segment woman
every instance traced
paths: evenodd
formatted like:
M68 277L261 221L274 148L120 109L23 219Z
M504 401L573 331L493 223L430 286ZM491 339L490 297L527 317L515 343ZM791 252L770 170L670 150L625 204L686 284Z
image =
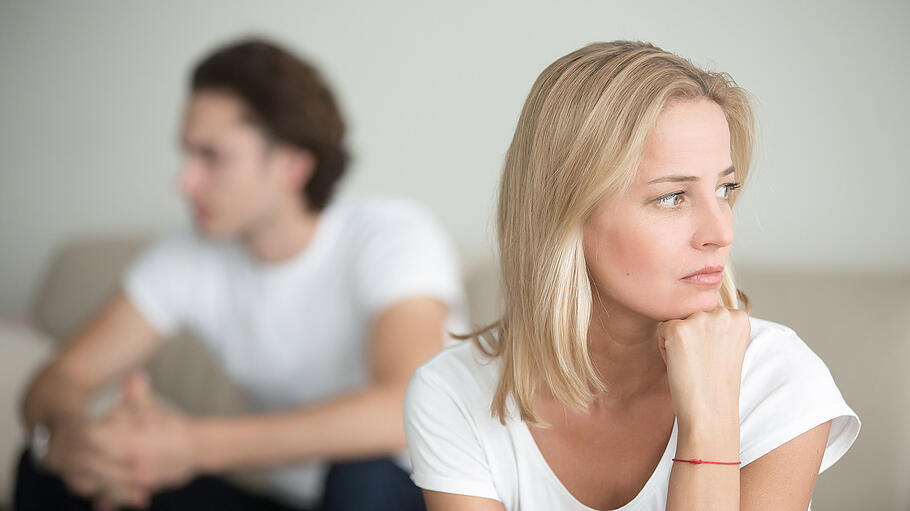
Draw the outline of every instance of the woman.
M826 366L789 327L749 316L748 298L736 289L728 260L733 237L732 205L748 174L753 144L753 117L747 95L727 74L702 71L685 59L646 43L618 41L588 45L557 60L540 74L524 106L505 164L498 206L498 232L505 307L501 321L473 335L475 341L450 347L418 370L409 387L405 410L405 425L414 468L412 478L424 491L429 510L759 510L808 509L817 475L841 457L859 434L860 420L843 399Z

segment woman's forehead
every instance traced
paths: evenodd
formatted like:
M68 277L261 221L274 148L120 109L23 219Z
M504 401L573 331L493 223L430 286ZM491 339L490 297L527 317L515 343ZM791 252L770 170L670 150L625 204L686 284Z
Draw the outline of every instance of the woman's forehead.
M670 175L702 175L713 179L716 174L729 166L730 154L730 139L729 128L722 110L717 104L709 100L691 101L671 106L661 114L655 126L647 136L639 167L636 171L635 181L641 185Z

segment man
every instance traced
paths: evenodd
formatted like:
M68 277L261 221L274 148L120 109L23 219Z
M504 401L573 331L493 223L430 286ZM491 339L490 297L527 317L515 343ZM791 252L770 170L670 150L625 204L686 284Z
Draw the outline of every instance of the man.
M127 270L121 290L80 335L73 337L32 383L23 402L24 421L34 434L33 449L21 458L16 494L18 509L150 507L154 509L423 509L422 497L395 459L405 446L401 414L405 389L413 370L443 347L445 331L464 330L464 299L452 246L429 214L409 201L386 199L332 199L334 186L345 170L344 125L330 91L313 68L268 41L248 40L219 49L195 67L181 139L186 154L178 182L193 211L196 233L173 236L156 244ZM232 379L251 397L257 413L235 418L190 417L155 404L140 368L162 341L181 328L189 328L207 343ZM268 467L269 496L254 495L212 476L229 469ZM103 418L93 418L84 411L93 392L127 374L123 400Z

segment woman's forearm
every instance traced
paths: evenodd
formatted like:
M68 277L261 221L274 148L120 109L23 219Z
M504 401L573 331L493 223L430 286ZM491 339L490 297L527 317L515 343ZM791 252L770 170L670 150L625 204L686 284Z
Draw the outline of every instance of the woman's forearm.
M740 509L740 465L695 464L683 462L673 462L668 491L667 504L667 511L735 511ZM737 412L728 412L701 424L679 424L675 459L701 459L707 461L734 462L739 461L740 422Z

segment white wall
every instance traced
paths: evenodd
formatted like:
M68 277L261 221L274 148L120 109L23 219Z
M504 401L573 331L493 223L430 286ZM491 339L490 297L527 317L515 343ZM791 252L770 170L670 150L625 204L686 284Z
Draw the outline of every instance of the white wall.
M53 248L62 240L79 233L174 228L187 220L174 187L177 160L175 131L189 67L201 55L228 38L254 32L275 37L320 65L338 92L350 122L355 161L346 189L357 192L394 192L418 198L432 206L469 258L485 256L492 245L493 200L501 162L525 96L538 73L555 58L588 42L626 38L648 40L711 68L727 71L757 96L762 135L755 175L738 205L734 264L910 270L910 170L907 163L910 74L908 2L754 2L734 8L729 1L699 2L420 2L62 2L2 0L0 14L0 315L19 315L26 309Z

